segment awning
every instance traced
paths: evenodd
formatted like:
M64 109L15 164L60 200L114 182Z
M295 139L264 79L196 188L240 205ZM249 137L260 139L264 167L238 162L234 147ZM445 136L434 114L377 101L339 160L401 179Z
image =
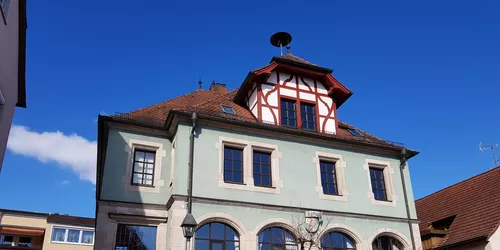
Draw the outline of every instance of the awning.
M35 236L44 235L45 231L44 229L40 229L24 228L10 227L5 226L1 226L0 229L0 233L4 233L22 235L28 235Z

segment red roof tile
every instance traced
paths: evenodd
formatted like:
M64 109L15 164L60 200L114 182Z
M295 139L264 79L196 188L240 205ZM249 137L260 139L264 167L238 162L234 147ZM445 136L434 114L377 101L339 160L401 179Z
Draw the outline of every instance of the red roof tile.
M299 57L294 55L290 53L284 55L279 57L280 58L296 62L300 63L305 64L316 66L319 66L317 65L312 63Z
M222 94L215 91L203 90L197 90L185 95L174 98L151 106L116 116L114 116L158 126L162 126L165 122L170 110L190 111L193 111L230 120L236 120L254 123L259 123L258 119L245 107L236 104L233 100L238 90L238 89ZM348 124L343 122L339 122L339 127L336 135L322 134L329 137L335 137L354 141L399 148L400 147L391 143L378 138ZM233 107L236 113L235 115L227 114L222 111L221 105ZM357 129L363 136L354 136L347 129ZM261 124L264 126L273 126L275 125Z
M421 221L419 226L421 231L429 227L432 223L451 216L456 216L449 228L448 233L440 246L445 246L470 240L481 237L490 237L498 228L500 221L500 166L496 168L463 181L420 199L415 202L417 213L417 217Z

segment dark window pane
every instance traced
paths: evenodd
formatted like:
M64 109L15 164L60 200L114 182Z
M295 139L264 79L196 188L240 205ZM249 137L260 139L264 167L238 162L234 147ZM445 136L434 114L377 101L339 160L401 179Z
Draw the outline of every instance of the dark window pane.
M267 186L271 186L270 176L262 176L262 181L261 185Z
M202 240L196 239L195 242L195 249L198 250L209 250L209 240Z
M196 232L196 238L208 239L209 237L209 224L207 224L199 228Z
M275 227L271 228L271 239L272 243L285 243L284 238L284 230L281 228L280 228Z
M233 165L234 171L242 171L242 162L238 161L235 161Z
M270 174L271 173L270 168L271 167L267 165L263 165L262 168L262 173L266 174Z
M238 250L239 243L238 242L228 241L230 242L226 242L226 246L225 250Z
M254 152L253 155L253 160L254 164L256 162L260 162L261 160L261 154L257 152Z
M226 237L225 235L226 240L228 240L237 241L239 237L238 236L237 232L235 230L228 226L226 226Z
M331 237L332 245L330 246L334 247L341 248L343 247L343 243L342 234L334 232L335 233L331 233Z
M224 171L224 181L228 181L232 182L233 180L232 173L234 172L230 171Z
M270 241L270 232L271 230L269 228L265 230L259 234L258 238L258 242L265 243L269 243Z
M242 183L242 172L234 172L233 175L234 173L233 177L233 181L237 183Z
M262 155L261 153L261 158L263 163L267 163L270 164L270 153L263 153Z
M211 239L215 239L224 240L224 224L220 223L211 223Z
M116 243L116 249L141 249L156 250L156 227L118 224L117 230Z
M233 158L236 160L241 160L242 158L242 150L240 149L235 149L237 150L233 150Z

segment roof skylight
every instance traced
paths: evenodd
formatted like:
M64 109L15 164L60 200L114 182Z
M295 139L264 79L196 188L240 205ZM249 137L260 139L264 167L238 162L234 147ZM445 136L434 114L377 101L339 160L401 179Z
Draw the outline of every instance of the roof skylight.
M358 130L349 128L347 129L352 135L356 136L361 137L362 135Z
M232 107L228 106L221 105L221 107L224 113L229 114L236 114L235 110Z

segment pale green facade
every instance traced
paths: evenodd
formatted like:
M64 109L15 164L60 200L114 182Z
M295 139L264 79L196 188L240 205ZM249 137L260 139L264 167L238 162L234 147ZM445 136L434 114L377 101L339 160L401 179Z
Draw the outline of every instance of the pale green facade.
M241 243L240 250L255 249L257 234L270 223L274 225L281 223L293 226L294 220L303 217L303 210L315 210L324 211L323 219L332 230L342 230L358 242L357 249L371 249L371 241L378 235L385 234L398 238L407 247L411 247L411 238L404 198L401 176L400 159L323 145L261 135L201 125L197 127L194 148L194 179L193 196L205 198L213 201L195 201L193 205L193 214L199 223L215 221L219 218L232 223L246 243ZM180 224L186 212L185 201L176 201L166 206L172 196L187 196L187 186L190 125L179 124L174 138L169 139L156 135L115 128L110 128L108 141L101 196L101 200L123 202L123 208L129 204L148 204L165 207L165 211L152 211L153 215L161 214L169 218L164 225L165 249L182 249L184 245ZM220 186L217 177L219 173L220 161L219 155L221 138L257 142L276 146L281 154L279 161L279 178L282 184L279 194L229 188ZM146 192L128 189L130 179L126 179L130 150L131 140L154 142L161 145L164 152L161 162L161 185L156 192ZM343 201L321 199L315 187L317 183L317 169L313 159L318 152L341 155L345 165L344 173L345 187L348 192L347 199ZM366 159L388 162L394 171L391 175L395 196L394 206L374 205L367 194L370 193L369 176L364 168ZM408 165L402 170L405 177L411 219L416 219ZM418 226L415 221L412 226L414 232L418 233ZM131 211L132 207L118 209L115 211ZM225 201L242 202L237 204L226 204ZM150 213L144 210L143 216ZM419 240L418 234L413 238Z

